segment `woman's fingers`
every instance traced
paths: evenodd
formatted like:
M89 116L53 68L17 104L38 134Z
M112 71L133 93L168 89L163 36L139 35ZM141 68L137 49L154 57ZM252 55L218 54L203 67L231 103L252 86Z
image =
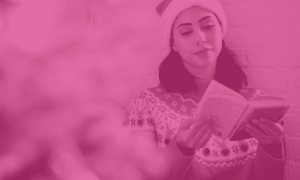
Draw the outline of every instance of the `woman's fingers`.
M197 140L195 141L199 141L199 139L201 139L206 133L209 129L213 127L214 121L210 120L212 121L207 122L206 124L201 127L201 129L200 129L194 134L192 138L195 139Z
M195 143L197 143L196 148L197 149L204 147L209 140L212 135L213 131L213 126L210 126L208 130L206 131L204 135L200 136L200 138L197 138L201 140Z
M283 129L284 128L277 123L265 118L261 118L258 120L256 119L252 121L255 124L261 129L261 131L259 130L254 126L250 124L247 124L247 128L246 131L251 135L257 139L257 140L263 144L267 145L274 144L280 144L282 140Z
M206 134L212 126L214 121L218 118L210 116L206 116L200 119L201 120L195 121L194 119L190 119L184 122L182 122L178 130L176 137L176 142L185 147L196 149L196 148L199 143L203 139Z
M187 120L182 122L181 123L179 127L178 131L176 135L176 140L181 146L186 147L193 148L190 136L189 135L190 132L195 123L195 119L193 118L191 118Z
M187 120L182 122L181 123L179 127L179 132L181 130L185 130L190 128L190 126L191 126L195 123L195 119L193 118L191 118Z
M258 134L255 130L256 128L252 126L254 128L246 128L246 132L248 133L255 138L260 142L264 144L270 144L272 143L270 138L267 137L269 136L264 136L259 133ZM258 129L257 131L259 131Z
M212 123L217 119L211 116L206 116L202 118L200 119L202 120L197 121L194 126L191 127L188 137L190 138L194 138L198 133L204 131L202 134L204 135L205 131L207 131L207 130L212 124Z
M259 120L260 124L261 124L268 127L268 128L272 130L272 132L277 133L282 133L283 131L283 127L278 123L276 123L268 119L264 118L260 118Z
M256 125L267 135L274 135L275 133L270 127L261 121L260 121L256 119L252 120L252 122Z
M262 139L267 135L265 134L258 129L254 126L250 124L247 124L246 127L246 131L247 129L251 131L249 132L252 132L255 136L256 137L260 139Z
M191 142L194 147L197 148L204 146L206 144L210 137L211 136L214 125L214 122L216 121L211 120L210 121L203 125L196 133L197 134L195 134L191 137L190 137L192 141Z

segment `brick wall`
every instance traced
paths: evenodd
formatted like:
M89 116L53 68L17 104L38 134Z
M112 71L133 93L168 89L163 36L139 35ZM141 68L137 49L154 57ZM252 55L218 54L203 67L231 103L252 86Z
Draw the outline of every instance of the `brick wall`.
M226 13L228 17L229 25L228 33L226 39L230 46L241 55L241 61L248 67L246 71L250 79L250 86L258 88L263 90L270 94L283 96L289 99L292 104L292 108L285 117L285 128L287 144L288 158L285 177L288 180L297 180L300 176L300 153L299 148L300 136L299 132L300 124L300 91L299 84L300 62L300 38L299 34L300 30L300 2L296 0L244 0L240 1L232 0L221 1L225 8Z

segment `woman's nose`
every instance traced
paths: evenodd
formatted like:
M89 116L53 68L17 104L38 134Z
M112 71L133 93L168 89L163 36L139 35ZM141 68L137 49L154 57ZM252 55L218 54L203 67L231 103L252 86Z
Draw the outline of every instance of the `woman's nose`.
M206 38L204 32L202 32L199 28L196 33L196 44L195 42L196 45L201 44L204 42L206 42Z

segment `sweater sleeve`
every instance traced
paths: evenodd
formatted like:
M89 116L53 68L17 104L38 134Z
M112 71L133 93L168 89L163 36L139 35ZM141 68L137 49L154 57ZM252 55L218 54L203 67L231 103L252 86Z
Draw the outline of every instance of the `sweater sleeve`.
M187 172L191 166L194 158L194 154L193 156L187 156L181 153L177 145L175 138L173 138L170 142L166 147L166 148L162 150L162 152L167 161L169 168L169 174L168 179L173 180L182 180Z
M151 97L148 97L148 93L144 91L139 93L129 107L126 120L122 123L127 127L127 130L135 135L149 135L157 145L158 143L155 123L155 119L153 117ZM194 156L187 156L180 152L176 142L175 138L172 138L169 143L165 148L161 148L160 151L165 159L167 163L169 172L167 172L168 176L166 179L178 180L182 179L188 170L192 163Z
M154 120L152 117L150 104L147 96L147 92L143 91L143 92L139 93L134 100L130 105L128 109L126 120L122 123L127 127L127 130L131 133L138 133L142 135L147 135L151 136L154 141L158 141L156 139L156 132Z
M280 159L275 158L269 155L264 149L260 143L258 145L256 156L254 159L254 171L256 175L258 180L272 179L277 180L283 180L284 178L284 174L285 160L284 158Z

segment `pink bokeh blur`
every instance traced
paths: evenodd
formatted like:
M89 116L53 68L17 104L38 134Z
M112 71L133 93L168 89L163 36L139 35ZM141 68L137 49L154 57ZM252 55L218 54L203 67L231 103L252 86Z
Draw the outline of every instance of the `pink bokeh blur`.
M142 77L137 78L139 73L137 68L146 64L133 57L131 47L136 43L130 39L132 32L126 28L128 24L118 21L121 16L112 11L113 4L119 0L25 0L1 0L0 39L0 154L0 180L75 180L126 179L130 180L143 179L147 176L161 177L164 173L164 162L152 141L145 137L134 137L127 133L121 123L126 117L126 106L131 97L125 95Z

